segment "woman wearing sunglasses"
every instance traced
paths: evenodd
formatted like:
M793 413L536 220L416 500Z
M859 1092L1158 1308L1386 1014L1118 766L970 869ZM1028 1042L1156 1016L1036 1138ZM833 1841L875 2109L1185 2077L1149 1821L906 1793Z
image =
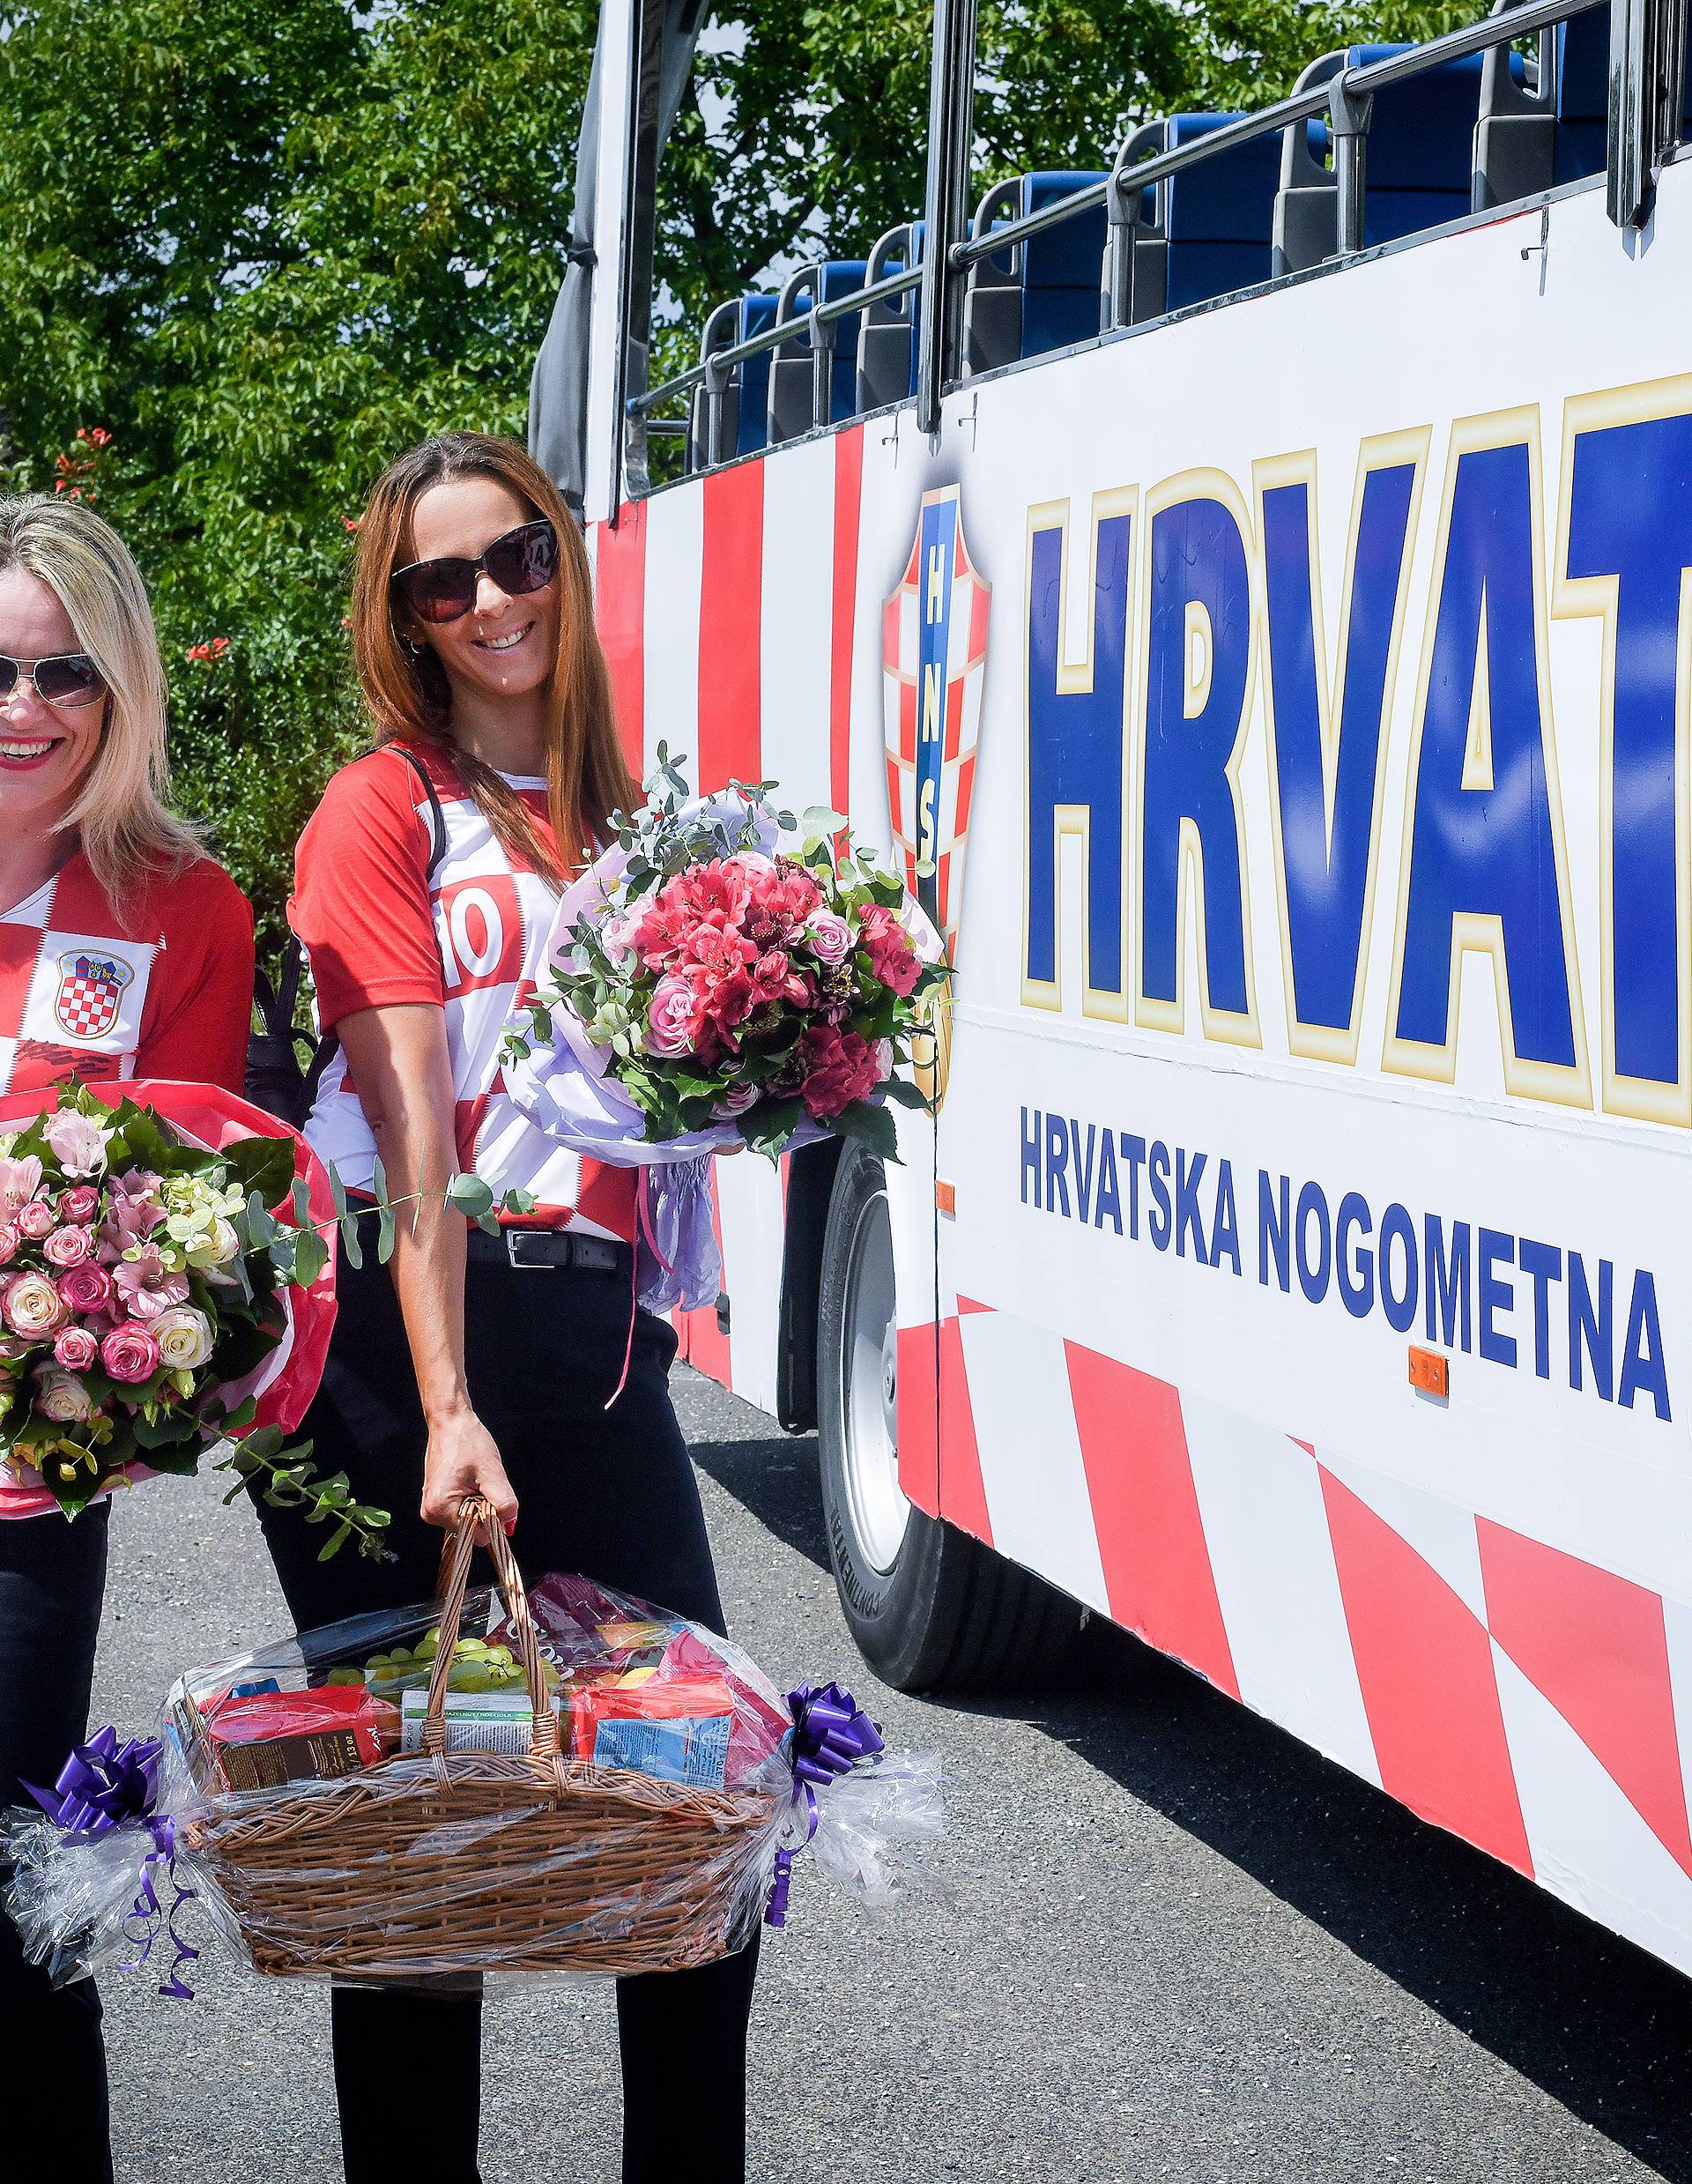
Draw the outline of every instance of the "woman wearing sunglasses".
M722 1630L722 1611L694 1478L665 1388L676 1338L664 1322L639 1314L620 1395L632 1306L634 1175L562 1153L531 1127L502 1091L498 1053L516 1007L535 984L561 888L640 792L620 754L582 536L551 480L509 442L452 434L412 449L377 485L359 531L352 623L355 654L377 747L336 775L299 845L292 921L310 958L322 1022L338 1039L307 1131L351 1189L370 1185L379 1154L394 1197L422 1192L416 1222L402 1221L391 1267L342 1267L338 1322L321 1393L304 1426L319 1462L394 1514L391 1564L319 1565L304 1528L266 1523L285 1593L299 1626L430 1596L444 1527L466 1494L484 1495L509 1529L525 1576L572 1569ZM619 1982L627 2184L711 2184L744 2176L745 2043L755 1960L751 1951L701 1970ZM477 2168L481 1996L336 1989L330 2002L345 2173L352 2184L412 2172L440 2184L474 2184ZM490 1237L442 1208L438 1193L455 1168L535 1196L536 1211Z
M121 539L85 503L0 496L0 1092L41 1089L72 1074L99 1083L137 1075L241 1086L253 982L253 924L245 897L166 806L165 683L143 582ZM108 1505L100 1503L68 1525L32 1472L0 1460L0 1805L26 1802L26 1782L51 1783L73 1744L85 1738L107 1559ZM0 1915L0 2017L22 2061L9 2073L0 2173L19 2173L26 2148L50 2147L59 2173L92 2179L112 2177L100 2003L92 1980L53 1990L43 1970L24 1964L11 1923Z

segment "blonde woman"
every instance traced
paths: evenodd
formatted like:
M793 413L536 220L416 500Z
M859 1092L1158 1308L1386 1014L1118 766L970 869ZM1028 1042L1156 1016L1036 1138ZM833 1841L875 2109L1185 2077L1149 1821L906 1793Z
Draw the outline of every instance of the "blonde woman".
M246 898L166 804L165 682L145 591L129 552L108 524L83 502L0 496L0 1091L43 1088L73 1073L90 1082L143 1076L241 1087L252 992L254 926ZM23 1781L50 1783L72 1744L85 1737L108 1548L104 1504L67 1525L26 1472L0 1461L0 1803L24 1801ZM112 2177L100 2004L92 1980L53 1991L43 1972L23 1962L11 1922L0 1917L0 2024L10 2028L15 2056L0 2133L0 2173L19 2172L27 2152L51 2146L57 2173L91 2180Z

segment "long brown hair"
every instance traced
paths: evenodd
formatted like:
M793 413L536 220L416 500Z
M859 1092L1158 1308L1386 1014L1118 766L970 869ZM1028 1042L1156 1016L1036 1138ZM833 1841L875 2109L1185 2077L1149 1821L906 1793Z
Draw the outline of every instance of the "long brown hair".
M555 885L562 884L575 852L604 837L612 812L633 810L641 793L619 743L607 669L593 622L591 578L583 541L574 516L549 477L519 445L503 437L461 431L436 435L407 451L386 470L371 495L358 531L351 617L354 659L378 747L398 739L446 754L508 855L532 866ZM559 538L559 643L548 689L545 757L548 814L557 850L548 848L520 797L492 767L460 747L451 735L449 685L434 649L409 644L396 627L390 602L390 576L412 559L412 516L419 496L436 485L472 475L491 478L508 487L536 516L550 520Z

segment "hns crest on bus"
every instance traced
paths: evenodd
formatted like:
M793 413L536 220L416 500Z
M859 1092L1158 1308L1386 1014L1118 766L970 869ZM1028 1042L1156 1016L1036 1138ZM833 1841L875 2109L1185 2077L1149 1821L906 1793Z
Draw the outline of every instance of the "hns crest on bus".
M130 967L122 961L75 949L59 957L60 982L55 1001L55 1016L64 1031L76 1039L96 1039L110 1030L118 1019L122 994L134 975Z
M991 591L973 564L961 525L960 488L954 485L925 493L907 566L883 610L884 715L891 830L905 858L909 883L944 933L954 959L963 883L963 865L976 764ZM918 878L917 865L933 866L932 875Z

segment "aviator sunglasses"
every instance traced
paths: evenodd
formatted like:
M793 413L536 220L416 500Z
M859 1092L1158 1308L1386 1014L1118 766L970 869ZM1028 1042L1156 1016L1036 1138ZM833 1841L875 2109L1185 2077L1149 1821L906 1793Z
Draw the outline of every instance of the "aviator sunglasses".
M462 618L475 605L479 577L485 571L509 598L539 591L553 580L558 569L558 542L552 522L542 519L529 522L494 540L479 558L447 557L414 562L395 571L390 582L392 593L422 621L442 625Z
M10 699L21 680L27 680L42 702L67 709L92 704L106 695L107 686L93 661L84 653L78 652L26 660L0 654L0 703Z

